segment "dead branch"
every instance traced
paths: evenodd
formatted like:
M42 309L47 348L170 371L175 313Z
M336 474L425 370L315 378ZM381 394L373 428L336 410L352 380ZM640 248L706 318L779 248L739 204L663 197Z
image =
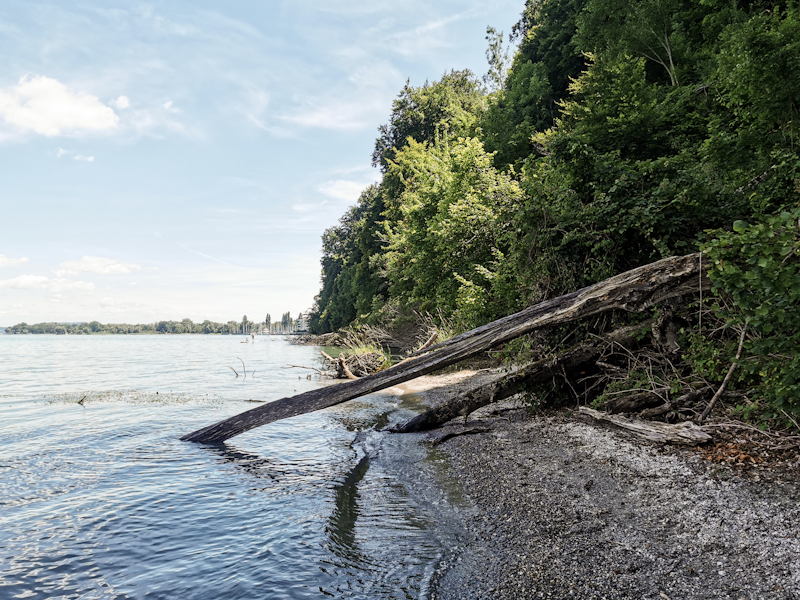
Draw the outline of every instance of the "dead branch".
M672 401L669 401L659 406L641 411L639 415L642 418L650 418L658 416L687 405L700 399L711 391L711 387L704 387L698 390L693 390L683 395Z
M433 440L432 445L435 446L439 445L452 438L464 435L469 435L489 432L491 428L473 428L469 429L456 432L451 432L441 436Z
M425 343L420 347L418 351L422 351L427 349L435 343L439 336L439 331L435 329L433 333Z
M339 357L339 361L340 369L348 379L352 380L359 379L352 373L348 367L344 353L340 353Z
M326 372L314 367L295 365L290 364L282 368L297 368L313 370L317 372L322 375L326 375L327 373Z
M703 412L698 419L698 424L701 424L710 412L718 399L724 392L736 368L741 357L744 342L747 328L746 324L742 329L740 336L739 343L736 355L724 379L719 388Z

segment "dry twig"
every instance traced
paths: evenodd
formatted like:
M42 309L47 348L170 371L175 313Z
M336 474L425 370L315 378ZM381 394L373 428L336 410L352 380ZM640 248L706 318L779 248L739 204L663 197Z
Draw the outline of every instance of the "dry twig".
M747 324L742 329L736 356L719 388L710 401L708 405L698 419L698 424L702 424L703 420L707 417L716 402L724 392L736 368L741 357L744 342L747 329Z

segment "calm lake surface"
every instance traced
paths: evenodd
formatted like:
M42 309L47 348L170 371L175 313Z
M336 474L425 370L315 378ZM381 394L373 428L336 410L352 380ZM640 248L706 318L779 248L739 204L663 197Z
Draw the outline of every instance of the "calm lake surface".
M0 598L151 598L155 599L426 598L438 563L458 542L464 508L441 458L409 436L394 436L375 431L386 423L400 421L421 410L415 398L380 393L312 414L263 426L216 448L178 441L181 435L255 406L248 399L272 400L333 383L307 379L308 370L281 368L289 365L319 366L319 347L293 346L280 337L263 337L255 344L242 344L242 336L0 336Z

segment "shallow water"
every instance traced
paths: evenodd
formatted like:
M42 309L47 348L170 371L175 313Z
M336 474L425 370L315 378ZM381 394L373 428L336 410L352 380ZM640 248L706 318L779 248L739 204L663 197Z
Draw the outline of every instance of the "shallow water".
M458 540L462 506L442 463L410 436L391 436L375 431L373 425L406 418L418 409L414 399L380 393L316 413L264 426L230 440L225 446L209 447L179 441L179 436L254 406L248 399L272 400L331 383L305 378L312 371L282 368L289 364L319 367L318 347L292 346L277 336L242 345L240 336L0 336L0 586L0 598L425 598L438 561Z

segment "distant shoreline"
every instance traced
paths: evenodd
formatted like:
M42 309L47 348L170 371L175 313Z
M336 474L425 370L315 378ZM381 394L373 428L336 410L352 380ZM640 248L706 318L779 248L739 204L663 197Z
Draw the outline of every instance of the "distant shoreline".
M129 333L125 332L106 332L106 331L82 333L75 333L33 332L29 331L24 333L12 332L8 332L6 328L0 327L0 335L19 335L23 336L32 335L52 335L56 336L65 335L82 336L86 335L97 336L125 335L134 336L157 335L195 335L202 336L206 335L231 336L240 336L249 337L251 333L224 333L212 332L208 333L190 332L182 332L178 333L154 331L134 332ZM295 332L285 333L257 333L256 336L303 336L308 335L304 332Z
M254 322L245 317L240 321L230 321L222 323L205 320L198 324L187 318L179 321L165 320L148 323L129 324L125 323L101 323L97 321L81 322L43 322L32 324L23 322L12 326L0 327L0 333L8 335L28 334L81 335L107 335L111 334L132 335L179 334L224 335L248 335L257 334L286 335L298 333L305 333L302 320L292 319L287 312L281 321L271 323L269 314L264 322Z
M234 333L218 333L214 332L210 333L184 332L180 333L164 332L155 332L151 331L126 333L127 332L100 332L78 333L71 333L63 334L51 332L30 332L24 333L6 332L6 328L0 328L0 334L11 335L75 335L79 336L88 335L96 336L101 335L128 335L132 336L153 335L219 335L242 336L249 336L252 334ZM255 335L286 336L290 336L305 335L300 333L268 333L260 334Z

